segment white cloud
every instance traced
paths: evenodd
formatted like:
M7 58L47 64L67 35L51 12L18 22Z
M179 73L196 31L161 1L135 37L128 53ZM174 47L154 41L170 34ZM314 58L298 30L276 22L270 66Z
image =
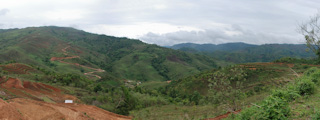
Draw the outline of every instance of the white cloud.
M190 43L188 42L201 44L206 43L217 44L233 42L242 42L254 44L278 43L296 43L303 43L304 41L296 38L302 37L298 35L296 35L276 34L270 33L256 32L248 30L244 30L238 26L232 30L231 29L233 28L227 28L223 30L218 30L208 29L201 31L180 31L169 33L164 34L148 33L141 37L139 38L144 41L144 42L157 44L165 46L169 46L174 44L185 43Z
M9 12L9 9L1 9L0 12L0 16L5 15Z
M135 23L137 24L123 25L103 25L105 24L99 25L94 25L82 28L85 29L87 31L102 34L106 34L118 36L122 37L137 38L138 38L151 31L154 33L158 34L162 34L180 31L182 30L185 31L201 31L201 29L185 26L178 26L162 23Z
M59 20L66 21L72 21L81 19L85 17L84 12L85 14L85 11L79 10L57 10L55 11L49 11L45 13L44 14L45 18L46 18L50 20L59 21Z

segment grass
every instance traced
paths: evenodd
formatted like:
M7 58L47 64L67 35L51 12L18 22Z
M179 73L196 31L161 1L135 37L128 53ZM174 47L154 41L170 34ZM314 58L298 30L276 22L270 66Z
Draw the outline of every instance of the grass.
M156 120L154 119L161 120L176 120L195 119L202 119L210 117L214 117L215 115L218 108L213 106L205 105L207 106L184 106L170 105L167 105L163 106L158 106L146 108L138 111L134 111L130 112L130 115L134 116L134 119L137 120L146 120L144 119L152 120Z
M145 82L141 82L143 83L139 86L149 89L156 89L160 87L164 87L168 85L167 81L149 81Z
M308 119L317 112L319 112L320 108L320 103L319 105L320 97L320 90L318 89L316 89L315 94L309 96L305 96L298 99L291 103L290 102L290 106L292 114L292 116L288 119Z
M42 99L42 100L49 103L56 103L53 101L49 98L45 96L40 98Z
M179 105L172 104L168 105L160 106L155 106L146 108L139 110L135 110L130 112L130 116L134 116L134 120L146 120L144 119L153 120L180 120L191 119L198 120L208 118L213 118L219 115L223 114L227 112L224 104L218 105L207 104L203 105ZM249 97L243 100L243 106L246 107L252 105L249 103L253 103L262 100L269 95L269 91L265 91L258 94Z

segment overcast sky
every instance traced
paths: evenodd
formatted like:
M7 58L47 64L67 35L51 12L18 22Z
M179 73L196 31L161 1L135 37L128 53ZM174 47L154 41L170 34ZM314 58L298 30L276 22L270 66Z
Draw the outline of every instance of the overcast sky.
M303 37L297 32L297 25L318 12L320 4L319 0L0 0L0 29L15 28L20 28L36 26L46 26L50 25L72 27L89 32L115 36L139 39L148 43L162 45L169 45L188 42L197 43L208 43L217 44L231 42L243 42L255 44L276 43L304 43Z

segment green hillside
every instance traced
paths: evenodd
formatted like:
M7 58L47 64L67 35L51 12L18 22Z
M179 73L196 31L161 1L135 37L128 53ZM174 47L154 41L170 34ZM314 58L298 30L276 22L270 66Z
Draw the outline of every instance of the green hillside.
M264 99L260 101L256 101L250 108L246 107L239 114L227 117L230 120L240 120L247 119L245 120L268 119L278 120L297 119L307 119L316 120L320 119L319 104L319 82L320 68L312 67L301 76L297 78L289 84L281 88L278 88L270 92L268 96Z
M261 101L268 97L269 93L275 89L278 89L286 86L286 85L294 83L295 79L299 78L302 74L314 65L296 63L249 63L245 64L241 64L207 71L171 82L168 86L157 88L158 94L160 94L170 101L172 104L165 104L161 106L153 106L138 110L131 111L130 114L134 116L138 119L193 119L197 119L213 118L231 111L235 111L252 105L252 103L256 103Z
M89 65L95 68L101 68L107 71L105 74L120 79L126 79L140 81L161 81L177 79L193 74L198 73L203 70L211 69L217 66L212 58L201 55L196 55L170 49L144 43L138 40L100 35L89 33L71 28L57 27L30 27L32 28L17 29L1 30L0 35L0 62L4 63L12 61L40 66L51 71L76 73L81 74L81 70L72 69L71 65L50 61L50 57L67 57L63 54L62 49L68 46L72 46L66 51L71 55L75 55L80 56L80 59L70 59L70 61L85 65Z

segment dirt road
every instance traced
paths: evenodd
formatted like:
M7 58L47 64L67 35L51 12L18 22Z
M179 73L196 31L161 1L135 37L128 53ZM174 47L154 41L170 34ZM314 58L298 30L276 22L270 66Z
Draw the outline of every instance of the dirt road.
M105 70L94 68L87 66L81 65L77 63L71 63L63 61L61 60L69 59L80 58L80 56L69 56L69 54L67 53L67 49L71 47L70 46L69 44L68 46L60 50L62 51L64 55L65 55L70 57L53 57L49 60L54 61L60 61L58 62L62 63L78 66L93 70L95 71L84 73L84 75L89 76L94 76L98 78L98 79L102 79L100 78L102 77L93 73L104 72L105 72Z

